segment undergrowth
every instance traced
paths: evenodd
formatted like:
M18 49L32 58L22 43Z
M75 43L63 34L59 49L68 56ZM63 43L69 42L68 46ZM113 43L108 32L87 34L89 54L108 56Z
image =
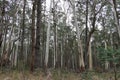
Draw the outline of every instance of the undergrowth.
M54 70L56 69L51 69L50 72L51 72L51 76L48 80L114 80L113 75L113 73L112 72L108 72L100 73L93 71L88 71L80 73L73 72L65 70L60 70L58 69ZM43 71L39 70L34 71L36 72L31 73L30 71L26 70L23 72L21 72L16 70L13 70L9 71L0 71L0 80L47 80L47 74L46 76ZM117 77L120 77L120 73L118 73L119 76ZM118 79L119 80L120 80L120 78Z

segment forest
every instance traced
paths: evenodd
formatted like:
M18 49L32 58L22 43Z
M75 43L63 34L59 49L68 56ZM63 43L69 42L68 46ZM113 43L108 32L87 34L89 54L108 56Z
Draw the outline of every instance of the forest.
M0 0L0 80L120 80L120 0Z

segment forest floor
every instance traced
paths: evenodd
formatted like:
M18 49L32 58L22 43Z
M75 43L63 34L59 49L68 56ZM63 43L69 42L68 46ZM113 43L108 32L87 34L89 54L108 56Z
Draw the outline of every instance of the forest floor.
M1 72L0 70L0 80L114 80L114 74L111 72L102 73L94 72L86 72L80 73L70 72L58 70L54 70L54 71L52 70L50 74L46 76L42 71L36 71L32 73L28 71L20 72L15 70L13 71L5 71ZM120 73L118 73L117 76L120 77ZM120 78L117 79L120 80Z

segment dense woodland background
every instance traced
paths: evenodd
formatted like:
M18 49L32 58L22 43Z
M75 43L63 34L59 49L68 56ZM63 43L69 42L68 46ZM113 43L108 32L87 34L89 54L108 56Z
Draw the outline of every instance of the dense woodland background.
M94 70L102 72L105 71L113 70L115 71L119 69L120 63L120 26L119 22L120 14L120 0L0 0L0 64L1 70L8 69L16 69L20 70L29 69L31 72L37 69L48 70L49 68L70 70L77 72L83 72L87 70Z

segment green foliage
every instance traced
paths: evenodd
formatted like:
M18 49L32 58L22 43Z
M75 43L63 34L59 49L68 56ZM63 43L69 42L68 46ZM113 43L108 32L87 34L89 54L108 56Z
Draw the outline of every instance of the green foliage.
M82 79L88 80L92 80L93 73L91 72L84 72L81 77L82 77Z
M118 63L120 59L120 49L114 49L111 47L109 47L106 49L102 47L98 48L99 53L98 57L103 64L105 61L109 61L114 63L117 64L118 64Z

